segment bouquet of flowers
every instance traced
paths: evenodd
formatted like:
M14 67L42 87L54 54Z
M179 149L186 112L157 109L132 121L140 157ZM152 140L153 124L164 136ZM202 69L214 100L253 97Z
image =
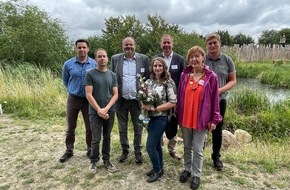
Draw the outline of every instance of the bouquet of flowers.
M158 94L152 89L151 91L148 87L148 84L146 80L145 82L145 77L143 77L139 74L136 76L139 77L139 90L137 96L138 99L145 105L150 105L154 106L158 102L159 98ZM148 124L150 120L148 117L148 115L147 111L143 110L139 118L144 124Z

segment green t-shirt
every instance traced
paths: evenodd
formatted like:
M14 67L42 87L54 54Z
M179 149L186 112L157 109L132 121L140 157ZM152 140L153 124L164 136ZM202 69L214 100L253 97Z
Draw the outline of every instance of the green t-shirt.
M92 70L88 71L85 77L84 84L86 86L92 86L93 90L92 94L98 104L102 109L104 107L108 104L111 99L113 95L113 87L117 87L117 81L116 74L114 73L110 70L103 72L96 69L90 69ZM97 114L96 110L90 105L89 108L89 114ZM117 110L115 110L115 105L113 105L108 112L109 113L113 113Z

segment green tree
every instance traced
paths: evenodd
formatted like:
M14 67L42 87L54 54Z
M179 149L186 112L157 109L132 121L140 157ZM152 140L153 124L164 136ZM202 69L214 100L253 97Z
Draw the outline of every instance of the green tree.
M241 45L245 44L247 45L252 43L253 45L254 43L254 39L250 36L245 35L245 34L240 33L236 35L233 40L234 40L234 44L239 44L239 46L243 46Z
M133 14L133 16L128 15L124 17L123 16L115 18L113 17L108 18L110 19L105 19L105 22L106 28L102 30L103 34L102 37L105 42L107 51L109 55L112 55L118 53L122 51L121 49L122 41L125 37L130 36L134 38L137 44L137 52L139 47L138 43L143 40L142 39L145 32L144 28L140 21L136 19L136 18Z
M290 40L290 28L284 28L280 30L279 33L279 39L278 43L280 43L280 36L284 33L286 37L286 44L290 44L289 42Z
M174 39L174 51L182 55L186 58L187 52L190 48L196 45L200 46L201 47L205 50L205 39L199 34L194 31L190 32L192 33L184 33L186 32L176 35Z
M1 47L0 56L0 60L14 60L20 62L26 62L33 63L40 66L47 67L57 70L60 69L65 59L72 54L73 47L65 33L59 21L48 16L46 12L41 11L35 6L25 4L22 0L11 0L0 4L0 41Z
M157 54L161 52L160 45L160 40L161 36L165 34L169 34L173 36L174 38L182 33L182 29L177 25L170 24L163 18L162 17L155 14L156 15L147 15L147 22L145 25L145 33L144 33L142 42L140 44L140 51L144 53L150 57L152 57Z
M95 50L99 49L97 48L102 48L106 50L107 51L108 51L107 48L108 48L106 43L104 39L102 37L98 36L90 36L86 39L89 41L90 46L89 48L90 50L88 55L90 55L88 56L92 58L96 57L94 55ZM110 54L108 54L108 57L110 57Z
M280 36L278 31L274 29L272 30L267 30L263 31L261 35L258 39L258 44L263 45L270 45L272 48L273 44L279 44L279 40Z
M230 35L228 31L222 31L218 30L217 32L220 36L221 37L221 41L222 45L231 46L233 46L234 43L233 36Z

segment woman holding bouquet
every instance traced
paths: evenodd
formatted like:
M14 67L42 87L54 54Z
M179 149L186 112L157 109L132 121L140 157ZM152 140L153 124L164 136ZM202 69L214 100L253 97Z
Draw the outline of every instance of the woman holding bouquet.
M215 129L217 124L222 120L219 110L219 97L218 80L217 76L209 67L204 65L205 57L205 52L200 46L194 46L188 50L187 57L188 67L182 72L178 89L177 113L178 117L178 121L182 128L184 144L184 170L180 176L180 182L185 183L191 174L193 177L191 183L191 189L198 189L200 184L200 179L202 171L203 159L203 151L205 136L207 130L211 131Z
M146 148L152 164L153 168L145 174L148 176L147 182L153 182L155 181L164 174L163 165L163 156L162 152L161 139L166 127L168 120L167 114L167 110L174 108L176 104L176 87L174 81L170 77L170 75L167 69L167 66L163 58L157 57L152 60L150 71L150 78L146 82L148 85L148 91L157 94L158 99L153 105L143 104L143 109L148 111L148 115L150 119L147 130L148 130L148 135L147 139Z

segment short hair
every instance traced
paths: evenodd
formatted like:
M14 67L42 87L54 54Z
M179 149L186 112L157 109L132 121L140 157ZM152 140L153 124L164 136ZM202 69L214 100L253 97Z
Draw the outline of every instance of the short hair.
M77 44L81 42L85 42L87 45L88 48L89 46L89 42L85 39L78 39L77 41L76 39L75 46L77 46Z
M172 42L173 40L173 36L172 36L169 34L164 34L163 36L162 34L161 40L162 42L163 38L167 37L171 38Z
M99 49L95 50L94 55L95 53L95 58L96 56L98 51L105 51L107 55L107 51L106 50L102 48L97 48Z
M219 34L215 33L211 33L207 35L206 36L206 41L207 43L210 39L211 40L215 38L220 42L221 42L221 39Z
M97 54L98 51L103 51L107 53L107 51L103 48L99 48L95 50L95 54Z
M190 56L196 53L199 53L203 56L205 56L205 51L199 46L194 46L188 50L187 55L186 61L189 62L189 60Z
M163 72L161 76L161 80L165 81L166 80L170 79L170 73L168 72L168 68L166 63L164 59L161 57L156 57L151 61L150 74L150 78L152 79L156 79L155 73L153 71L153 65L155 61L160 61L162 63L164 72Z
M129 38L133 40L135 47L137 45L135 39L133 37L129 36L127 37L125 37L122 41L122 45L123 45L125 40Z

